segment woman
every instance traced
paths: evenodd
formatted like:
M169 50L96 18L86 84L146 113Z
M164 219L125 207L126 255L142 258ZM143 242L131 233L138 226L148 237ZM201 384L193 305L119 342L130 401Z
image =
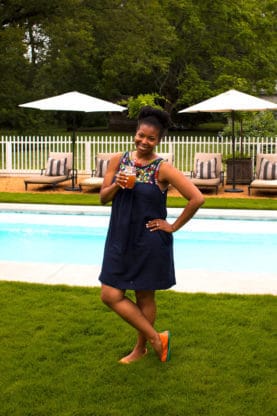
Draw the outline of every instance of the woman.
M161 158L155 153L155 149L164 135L170 122L168 113L149 107L145 107L141 110L138 120L138 124L134 141L136 150L122 154L115 155L110 161L100 193L100 197L103 204L112 201L112 210L105 248L102 270L99 279L102 283L101 300L138 331L137 342L131 353L120 360L123 365L136 361L145 356L147 352L146 343L149 342L162 362L168 361L170 357L170 331L159 333L154 329L156 313L155 290L167 289L175 284L175 278L173 258L173 239L172 234L189 221L204 201L202 194L183 174ZM173 224L168 223L166 219L166 204L167 190L169 183L178 190L188 202L183 211ZM126 166L132 166L136 168L136 182L133 189L126 189L127 177L125 171ZM131 301L125 294L128 289L135 290L136 302Z

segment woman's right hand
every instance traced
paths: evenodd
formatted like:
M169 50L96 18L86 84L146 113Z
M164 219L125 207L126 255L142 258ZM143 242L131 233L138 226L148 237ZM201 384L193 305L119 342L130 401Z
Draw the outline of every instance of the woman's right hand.
M124 172L120 171L114 176L116 177L115 182L115 183L123 189L125 189L127 181L127 176Z

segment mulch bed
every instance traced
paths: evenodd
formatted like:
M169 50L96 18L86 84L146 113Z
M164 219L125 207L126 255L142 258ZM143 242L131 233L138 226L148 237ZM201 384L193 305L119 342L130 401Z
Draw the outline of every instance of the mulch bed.
M231 193L223 191L227 189L232 187L229 185L224 186L220 188L217 196L214 191L210 190L203 190L203 194L207 197L229 198L262 198L269 198L277 199L277 195L269 192L265 193L260 192L256 191L252 191L250 197L248 195L248 185L236 185L236 187L244 191L240 193ZM24 176L19 177L17 176L0 176L0 192L8 192L25 193ZM67 181L57 185L54 189L50 186L45 186L33 184L28 184L28 192L37 193L43 192L46 193L64 193L68 194L72 192L64 190L66 186L70 185L71 181ZM177 190L170 186L168 196L181 196ZM85 187L82 192L87 193L98 192L96 191L91 191L87 186L86 190ZM78 181L81 181L82 178L88 176L82 176L78 176Z

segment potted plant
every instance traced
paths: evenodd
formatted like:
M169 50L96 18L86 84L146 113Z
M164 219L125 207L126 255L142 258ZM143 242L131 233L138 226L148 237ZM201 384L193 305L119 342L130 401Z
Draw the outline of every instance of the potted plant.
M235 153L235 158L233 162L233 154L228 154L223 158L223 162L226 163L226 184L233 184L233 164L234 162L235 174L235 184L249 184L253 177L253 169L252 160L249 154L244 153L239 151Z
M253 178L253 166L251 156L243 151L243 138L245 131L242 125L243 118L247 118L247 114L242 112L236 112L235 118L234 129L235 134L240 137L240 149L233 154L233 153L225 155L223 158L223 162L226 163L226 184L233 184L234 169L235 171L235 184L249 184ZM231 126L230 121L222 132L224 136L231 134Z

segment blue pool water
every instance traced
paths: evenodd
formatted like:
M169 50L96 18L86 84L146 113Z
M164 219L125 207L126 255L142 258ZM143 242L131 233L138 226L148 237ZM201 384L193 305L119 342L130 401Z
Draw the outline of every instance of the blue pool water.
M277 250L277 222L273 220L262 221L248 220L204 219L193 219L181 230L174 234L174 242L175 264L176 269L183 269L215 271L240 271L277 273L277 269L275 257ZM101 264L109 218L108 216L88 215L81 215L19 214L0 213L0 260L4 261L88 264L95 265Z

